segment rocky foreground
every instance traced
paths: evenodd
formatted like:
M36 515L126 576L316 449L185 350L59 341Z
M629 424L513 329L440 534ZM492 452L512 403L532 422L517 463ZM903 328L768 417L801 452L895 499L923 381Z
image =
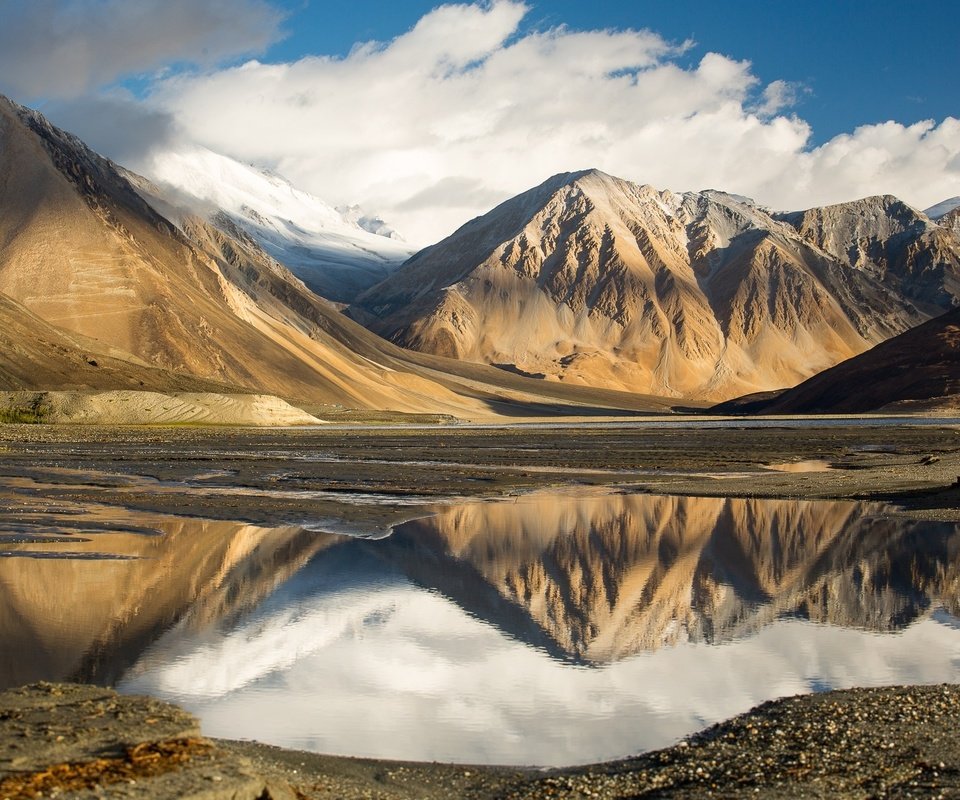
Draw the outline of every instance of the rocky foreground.
M323 756L246 743L202 739L196 719L177 707L150 698L122 696L109 689L79 685L42 683L0 693L0 798L189 798L245 800L332 798L638 798L763 797L767 798L960 797L960 685L917 686L831 692L772 701L667 749L616 762L571 769L545 771L391 762Z

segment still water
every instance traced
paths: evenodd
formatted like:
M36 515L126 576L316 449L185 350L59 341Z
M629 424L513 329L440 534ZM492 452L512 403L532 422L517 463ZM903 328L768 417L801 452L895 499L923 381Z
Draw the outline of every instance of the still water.
M42 678L88 680L172 699L198 714L208 734L349 755L504 764L566 765L613 758L664 745L773 697L839 687L960 680L960 526L896 518L882 505L850 502L697 498L629 494L583 489L446 505L377 539L126 512L107 508L58 509L55 527L49 510L34 509L19 534L4 532L0 565L0 684L11 685Z

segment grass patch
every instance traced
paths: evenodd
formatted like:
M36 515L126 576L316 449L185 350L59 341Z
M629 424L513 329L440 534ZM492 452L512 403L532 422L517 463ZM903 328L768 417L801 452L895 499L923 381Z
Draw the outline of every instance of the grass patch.
M13 404L5 408L0 408L0 424L44 424L49 413L49 407L43 404L44 395L37 394L27 401Z

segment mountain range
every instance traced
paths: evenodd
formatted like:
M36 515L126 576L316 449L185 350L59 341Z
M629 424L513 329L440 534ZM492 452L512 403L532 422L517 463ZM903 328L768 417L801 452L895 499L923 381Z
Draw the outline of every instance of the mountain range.
M954 327L922 326L960 302L960 200L949 200L923 213L888 195L794 213L776 213L742 197L712 190L678 194L624 181L595 170L557 175L465 225L447 239L414 254L387 222L356 207L335 208L275 175L196 146L154 155L149 177L138 176L103 158L35 112L0 98L0 390L120 390L273 394L312 409L360 408L484 418L505 414L606 409L665 412L678 405L701 406L753 393L784 390L891 339L907 354L929 336L950 375L930 390L954 394Z
M711 401L790 386L950 309L960 300L960 239L954 231L888 195L791 214L775 214L746 199L714 190L677 195L591 171L558 175L464 226L447 239L422 251L351 305L349 313L378 333L409 348L495 365L546 379Z
M227 220L252 238L269 255L285 265L314 292L332 301L346 301L385 278L414 253L398 233L379 217L367 215L359 206L335 208L316 197L297 189L280 176L236 161L201 147L195 146L176 150L165 150L152 154L149 173L154 186L154 199L164 206L173 220L186 214L194 216L209 215L215 225L219 219ZM136 182L137 176L127 174Z
M35 112L0 99L0 296L7 350L0 362L1 389L139 389L160 391L263 392L294 400L299 404L485 417L519 405L668 409L667 405L654 399L550 386L496 370L410 353L375 336L340 313L336 305L313 292L226 213L196 214L188 206L171 204L170 193L117 167Z

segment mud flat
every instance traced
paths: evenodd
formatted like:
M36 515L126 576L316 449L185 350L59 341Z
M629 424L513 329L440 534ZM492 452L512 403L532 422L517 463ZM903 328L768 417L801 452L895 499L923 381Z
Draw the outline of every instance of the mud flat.
M104 503L136 509L271 525L309 523L388 527L445 498L494 496L566 484L610 485L657 493L714 496L877 499L902 504L910 514L933 519L960 519L960 423L951 420L881 421L865 420L684 421L543 426L473 427L443 426L373 427L332 426L263 430L243 428L0 426L0 496L12 492L25 497ZM805 472L804 461L818 465Z

